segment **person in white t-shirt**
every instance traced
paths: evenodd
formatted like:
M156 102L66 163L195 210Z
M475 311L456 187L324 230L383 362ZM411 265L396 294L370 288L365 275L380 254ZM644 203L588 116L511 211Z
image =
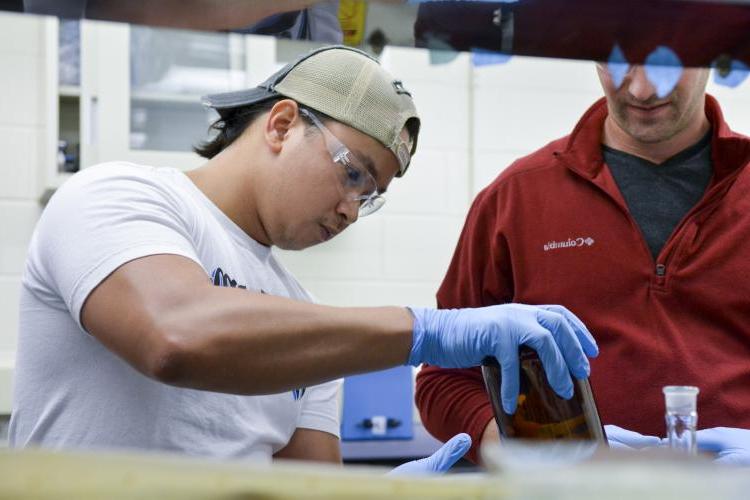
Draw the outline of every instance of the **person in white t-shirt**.
M446 367L472 367L491 355L503 364L503 397L514 402L518 392L517 347L526 343L539 351L553 387L564 397L572 396L572 378L588 375L588 356L597 354L592 336L574 315L560 306L503 305L476 309L442 310L400 307L346 308L317 305L275 258L271 248L304 249L331 238L381 206L390 181L405 174L415 149L420 122L410 92L367 54L347 47L326 47L304 55L253 89L205 97L205 104L219 111L215 136L196 150L210 161L190 172L116 162L99 165L78 173L54 194L40 219L31 242L21 290L20 326L10 438L13 447L155 450L218 458L288 458L340 462L337 396L338 377L400 365L428 363ZM448 469L471 445L468 436L461 433L429 458L400 466L399 472L439 472Z

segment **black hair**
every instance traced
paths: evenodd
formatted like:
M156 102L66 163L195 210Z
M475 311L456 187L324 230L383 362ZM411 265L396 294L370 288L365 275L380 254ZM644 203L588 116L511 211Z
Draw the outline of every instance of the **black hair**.
M281 96L265 101L223 110L223 115L209 126L209 132L216 131L216 135L194 147L193 151L205 158L211 159L235 141L258 117L272 109L274 105L286 97ZM306 125L305 134L316 133L317 129L307 117L301 115ZM334 120L328 116L320 112L310 109L324 123ZM309 109L303 106L298 103L299 109Z
M238 106L227 110L223 110L223 115L215 121L209 127L209 133L216 130L216 134L211 138L193 147L194 152L203 157L211 159L235 141L246 129L250 125L261 115L271 110L274 105L284 97L279 97L256 103L242 106Z
M416 144L416 140L417 140L420 129L420 125L421 123L419 119L415 117L412 117L407 120L404 126L407 130L410 140L412 144ZM414 153L410 150L410 154Z

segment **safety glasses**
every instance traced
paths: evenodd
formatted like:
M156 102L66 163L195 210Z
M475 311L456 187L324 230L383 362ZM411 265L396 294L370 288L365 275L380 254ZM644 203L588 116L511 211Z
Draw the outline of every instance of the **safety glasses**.
M307 109L300 108L300 113L316 126L322 133L326 146L334 163L338 164L341 168L336 171L340 181L340 187L347 200L359 203L358 216L363 217L373 213L383 206L385 199L378 191L377 184L374 177L359 159L328 129L314 113Z

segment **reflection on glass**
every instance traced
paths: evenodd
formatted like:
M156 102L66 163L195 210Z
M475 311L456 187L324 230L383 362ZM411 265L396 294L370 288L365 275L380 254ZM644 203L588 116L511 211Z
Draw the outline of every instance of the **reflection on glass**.
M714 79L715 83L729 87L736 87L745 81L750 74L750 65L746 64L741 61L735 60L725 60L723 61L719 61L715 64ZM728 57L724 59L729 59Z
M617 0L577 0L573 9L569 0L520 0L516 2L502 1L445 1L420 3L414 28L416 46L430 49L445 47L463 51L485 49L507 54L606 61L615 46L619 46L627 60L633 64L641 64L658 47L663 46L672 50L684 66L710 66L721 58L730 58L750 65L750 47L747 36L750 19L750 3L745 0L690 0L631 0L624 2Z
M664 46L659 46L647 56L644 67L647 78L656 89L656 94L658 98L663 99L673 91L682 76L683 70L681 62L676 53L668 47Z
M214 112L203 108L200 103L200 95L238 89L246 86L246 79L243 38L238 35L132 27L130 42L131 94L130 124L131 128L130 143L131 149L141 149L167 151L190 151L192 146L205 138L207 126L218 117Z
M304 9L292 11L282 11L265 18L249 26L234 30L241 33L271 35L281 39L306 40L329 44L339 44L343 43L342 29L339 19L343 10L347 12L352 10L351 4L364 8L366 2L359 0L342 0L321 2Z
M750 18L750 0L575 0L574 5L568 0L329 0L315 2L280 2L276 0L253 0L240 8L233 2L218 2L208 11L198 2L184 2L180 9L169 8L170 2L130 1L125 9L118 0L83 1L23 0L24 11L66 17L85 17L160 26L265 34L285 39L306 40L322 43L347 43L380 54L384 45L415 46L425 48L447 47L462 51L481 49L515 55L606 61L615 46L619 46L631 64L641 64L657 46L666 46L675 52L685 67L701 66L709 67L724 59L750 66L750 46L747 35Z
M76 20L61 20L59 24L58 38L59 48L59 62L58 71L59 85L64 86L80 86L80 70L81 66L80 59L81 46L80 39L80 22Z
M58 172L75 172L79 170L80 166L80 112L79 97L72 95L60 95L58 102L58 137L57 160L57 168Z
M70 173L78 171L80 167L80 97L81 75L81 37L80 20L61 20L58 25L58 137L56 161L58 173Z

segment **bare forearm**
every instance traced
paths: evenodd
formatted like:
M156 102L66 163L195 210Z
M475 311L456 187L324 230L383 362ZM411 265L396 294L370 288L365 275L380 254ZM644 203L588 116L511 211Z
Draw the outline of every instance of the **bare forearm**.
M405 308L393 307L367 308L337 308L306 303L283 298L230 289L208 287L205 296L188 307L175 309L171 317L164 318L160 328L169 340L169 354L159 362L159 377L172 384L214 391L244 394L273 393L322 382L349 374L382 369L403 364L407 360L412 340L412 321L410 313Z
M272 2L249 0L167 0L133 1L89 0L86 9L86 17L98 19L182 28L209 30L226 30L247 27L273 14L302 9L319 2L322 0L276 0Z
M412 317L408 309L396 307L368 308L339 308L313 304L236 288L216 287L208 281L204 270L187 258L167 254L147 256L127 263L116 270L89 295L82 309L81 320L84 328L108 348L146 375L168 384L191 388L238 394L267 394L315 384L349 374L382 369L403 364L407 361L412 342Z
M281 450L274 455L274 460L299 460L321 462L326 462L336 464L342 464L342 459L339 439L335 436L322 431L302 428L298 428L295 432L287 445Z

